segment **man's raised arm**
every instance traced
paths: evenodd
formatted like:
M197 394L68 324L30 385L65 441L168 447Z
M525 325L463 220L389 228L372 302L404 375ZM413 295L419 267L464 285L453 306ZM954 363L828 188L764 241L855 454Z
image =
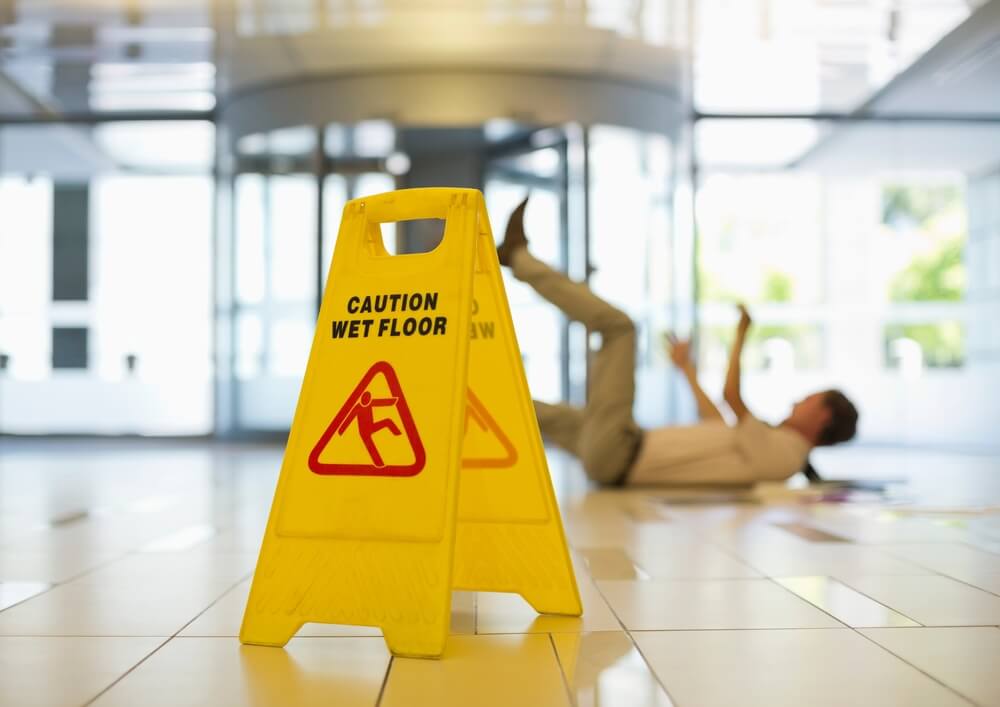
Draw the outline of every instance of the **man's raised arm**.
M723 421L723 417L718 409L701 387L697 379L696 368L690 357L690 341L678 339L672 335L668 335L668 350L670 357L674 364L684 375L694 395L696 401L700 419L704 420Z
M752 323L752 320L745 306L739 304L740 320L736 330L735 338L730 353L728 370L724 387L724 398L739 421L751 414L741 398L741 358L747 333Z

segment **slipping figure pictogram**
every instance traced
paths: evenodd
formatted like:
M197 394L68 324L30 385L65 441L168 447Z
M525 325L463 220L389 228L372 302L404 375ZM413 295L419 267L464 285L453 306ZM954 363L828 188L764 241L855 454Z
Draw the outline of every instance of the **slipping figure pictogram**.
M355 405L337 431L338 435L343 436L350 426L352 422L356 419L359 434L376 468L382 469L386 466L374 440L374 435L382 429L388 429L394 437L403 434L393 420L388 418L377 421L374 418L374 408L395 406L399 399L393 397L387 398L374 398L369 391L365 391Z
M420 473L426 462L425 451L401 386L394 370L388 362L382 361L373 364L345 401L311 451L308 461L309 468L316 474L325 475L333 474L393 476L412 476ZM345 458L342 445L339 451L336 447L326 454L326 462L320 458L332 440L351 438L355 425L358 437L366 450L370 461L361 462L349 455ZM394 441L387 447L385 443L405 435L411 455L410 459L399 458L399 443ZM382 430L388 430L392 438L383 435L381 450L375 436ZM377 394L381 393L384 397L374 397L372 390Z

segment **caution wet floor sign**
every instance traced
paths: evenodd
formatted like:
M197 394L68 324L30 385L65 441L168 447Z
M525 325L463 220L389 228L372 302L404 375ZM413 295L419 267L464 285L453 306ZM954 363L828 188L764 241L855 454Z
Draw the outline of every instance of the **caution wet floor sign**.
M515 337L482 195L467 189L415 189L357 199L346 205L311 352L241 630L243 643L284 645L305 622L380 626L391 650L398 655L440 656L447 635L452 589L518 592L539 612L580 615L580 602ZM380 223L422 218L445 219L444 237L438 248L428 253L391 257L382 246Z

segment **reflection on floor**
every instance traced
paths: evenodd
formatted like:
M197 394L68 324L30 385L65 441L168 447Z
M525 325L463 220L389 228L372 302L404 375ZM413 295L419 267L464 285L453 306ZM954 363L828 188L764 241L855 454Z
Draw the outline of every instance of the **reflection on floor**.
M451 638L442 661L391 659L376 629L309 625L284 649L240 647L236 636L281 454L271 447L135 442L0 442L0 705L31 705L503 705L870 705L1000 705L1000 461L994 457L857 449L826 453L818 465L833 476L905 480L878 493L832 494L777 485L730 493L590 490L572 462L553 454L552 465L585 605L583 619L538 616L516 595L455 593Z

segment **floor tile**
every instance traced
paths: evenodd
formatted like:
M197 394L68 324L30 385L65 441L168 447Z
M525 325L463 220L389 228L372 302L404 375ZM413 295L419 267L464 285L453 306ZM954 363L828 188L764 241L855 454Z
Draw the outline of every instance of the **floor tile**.
M4 610L33 597L47 590L52 586L48 583L42 582L4 582L0 581L0 611Z
M454 591L452 595L450 625L449 631L451 635L470 635L476 633L478 594L474 592Z
M159 574L144 578L136 576L119 580L80 579L54 588L0 613L0 635L129 636L170 636L182 628L229 589L232 583L215 579L189 580L182 576L173 577L172 581L165 581Z
M12 707L77 707L94 697L157 648L164 640L155 638L132 638L28 637L0 637L0 704Z
M831 630L648 632L634 635L638 647L677 704L704 707L774 707L778 705L807 705L811 707L842 707L846 705L894 705L910 707L946 707L969 704L965 700L852 630Z
M649 578L647 574L635 565L631 558L622 548L578 548L576 554L585 562L587 573L594 579L642 579Z
M250 589L250 580L246 580L227 592L182 631L179 635L189 637L195 636L210 637L238 637ZM475 617L476 593L455 591L452 597L452 612L450 633L455 634L475 634ZM312 623L307 623L297 632L296 637L381 636L381 630L375 627Z
M0 581L37 581L55 583L64 582L101 566L122 556L122 553L96 550L60 550L24 552L9 548L0 550Z
M816 543L835 542L842 543L851 541L843 536L831 533L813 525L799 522L785 522L783 523L775 523L774 526L783 530L805 541Z
M891 543L934 542L959 542L966 534L962 529L941 524L939 519L908 515L877 507L860 508L854 507L844 510L841 506L831 510L825 508L817 513L810 523L829 532L844 536L858 543L876 544Z
M782 586L851 627L915 627L919 624L879 603L836 580L828 577L794 577L774 579Z
M422 705L467 707L471 705L478 707L569 707L570 701L554 648L548 635L535 634L510 636L457 636L449 638L442 660L394 659L385 687L380 707L410 707Z
M1000 573L979 572L977 573L971 573L965 581L975 587L1000 596Z
M246 580L228 591L181 632L180 636L191 637L238 637L250 589L250 581ZM358 626L347 626L309 623L303 626L296 635L300 637L309 636L381 636L381 632L378 628Z
M1000 575L1000 555L962 544L952 543L927 543L925 544L905 544L886 546L885 550L912 563L920 565L967 583L980 586L980 582L990 583L990 577Z
M710 545L692 542L669 542L661 539L659 543L645 543L631 551L639 568L655 578L700 579L743 578L756 578L762 575L730 554Z
M173 583L222 583L230 586L252 574L257 557L248 553L220 553L208 548L201 547L181 552L162 552L134 553L109 563L81 577L78 581L94 584L144 582Z
M670 707L673 703L643 659L628 634L620 631L574 634L551 634L559 661L576 707Z
M924 577L858 577L845 581L848 585L881 603L927 626L979 626L1000 624L1000 596L985 592L947 577L938 576Z
M268 706L301 707L335 704L339 707L372 707L376 702L389 661L389 654L381 638L348 637L332 638L295 638L284 648L242 646L233 638L192 638L174 638L94 702L95 707L260 707Z
M201 523L187 526L157 538L139 548L139 552L174 552L191 548L208 541L218 534L218 527L208 523Z
M281 460L281 448L262 445L100 443L101 453L89 452L87 444L30 443L28 452L11 455L9 439L0 445L0 603L20 602L0 612L0 705L82 705L117 681L97 703L116 705L375 705L384 686L383 704L613 705L722 704L952 705L960 693L983 704L1000 704L994 680L1000 619L1000 515L982 509L1000 502L995 461L977 460L980 477L958 484L961 457L950 456L924 465L929 482L914 492L910 507L877 503L817 503L795 488L772 484L736 495L596 488L588 484L577 463L557 460L552 469L586 612L582 618L540 616L516 595L455 592L447 653L441 661L391 660L376 628L306 625L285 649L240 646L236 639ZM850 451L852 463L839 469L845 478L863 474L870 452ZM964 485L971 511L937 495ZM889 628L912 621L956 628Z
M835 628L843 625L813 606L771 581L752 580L659 580L637 581L602 581L597 584L613 610L628 630L665 630L814 628Z
M961 628L868 629L861 632L904 660L979 704L988 705L1000 705L1000 678L997 673L1000 662L1000 629L989 627L965 627Z
M627 547L633 542L636 536L636 524L632 523L624 514L619 514L611 519L588 517L566 518L563 523L568 542L572 548L605 546L612 547Z
M798 545L777 547L762 544L736 552L739 558L755 569L770 577L825 575L829 576L854 575L918 575L931 573L927 569L893 556L875 547L853 544L818 544L799 541Z
M633 523L647 523L660 524L670 522L669 516L665 511L661 503L642 497L638 497L630 499L621 505L622 511Z
M539 614L519 595L503 593L478 593L476 622L478 634L527 633L601 631L612 631L621 630L622 626L592 582L586 578L578 578L578 586L583 606L583 616L571 617Z

